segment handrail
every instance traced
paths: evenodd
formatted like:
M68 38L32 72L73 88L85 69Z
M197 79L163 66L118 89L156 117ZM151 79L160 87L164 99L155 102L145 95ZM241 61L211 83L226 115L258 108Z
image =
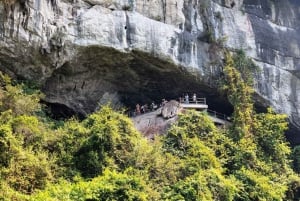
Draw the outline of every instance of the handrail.
M227 115L226 115L222 113L217 112L213 110L207 109L207 113L210 114L215 117L221 119L228 121L229 120Z
M182 104L193 104L206 105L206 98L196 98L196 100L192 97L187 100L185 98L181 97L180 96L179 101ZM230 117L225 114L214 111L215 110L206 109L206 112L210 115L217 118L227 121L230 121ZM140 114L144 114L142 113L136 114L136 111L134 110L129 110L128 112L128 116L131 117L138 116ZM155 108L157 109L152 108L152 110L149 110L149 107L148 110L144 111L144 113L148 113L149 112L154 111L159 108Z
M205 104L206 106L206 98L196 98L196 100L192 99L194 98L190 98L187 100L184 98L180 97L179 100L180 103L187 104Z

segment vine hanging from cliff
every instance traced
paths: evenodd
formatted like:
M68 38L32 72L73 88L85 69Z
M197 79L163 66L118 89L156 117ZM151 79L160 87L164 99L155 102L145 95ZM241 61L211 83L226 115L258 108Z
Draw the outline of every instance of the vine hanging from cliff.
M232 131L236 140L240 140L244 137L251 137L252 133L251 129L254 117L253 110L253 106L252 95L254 91L252 87L251 88L243 78L241 74L235 67L235 63L230 53L226 53L226 66L224 67L225 83L223 86L223 90L225 90L228 95L228 99L233 106L234 107Z

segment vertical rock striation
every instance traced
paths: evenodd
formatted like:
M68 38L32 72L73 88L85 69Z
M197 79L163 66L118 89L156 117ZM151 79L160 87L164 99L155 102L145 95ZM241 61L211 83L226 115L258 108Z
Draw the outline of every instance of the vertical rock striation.
M254 60L261 70L255 77L256 91L265 104L273 106L278 112L287 113L293 125L300 128L299 80L300 76L300 45L300 3L295 0L149 0L1 0L0 7L0 69L19 78L34 80L44 88L47 102L63 105L82 114L90 113L100 104L110 99L128 101L133 97L134 101L150 100L164 93L168 96L174 96L184 90L209 92L209 88L200 86L216 86L215 81L222 71L222 48L225 47L232 51L242 49ZM191 76L186 73L191 71L195 76Z

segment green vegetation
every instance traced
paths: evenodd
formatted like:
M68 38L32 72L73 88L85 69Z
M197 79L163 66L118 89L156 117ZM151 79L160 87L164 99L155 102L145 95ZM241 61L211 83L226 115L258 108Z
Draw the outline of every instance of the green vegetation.
M245 53L242 49L240 49L234 54L232 59L234 63L234 68L239 71L240 75L243 79L243 80L247 85L252 86L253 82L253 76L255 72L259 71L259 69L257 65L251 60L253 59L248 58Z
M214 13L214 16L221 21L223 21L223 19L222 15L220 11L218 11Z
M132 6L131 6L127 4L126 4L122 6L122 10L127 11L132 11Z
M80 121L75 118L58 122L48 118L39 102L41 95L39 91L24 84L13 83L7 76L0 73L0 200L7 201L102 201L127 200L132 201L165 200L173 201L184 200L192 201L205 200L239 201L262 200L299 200L300 178L291 168L292 164L295 170L299 173L299 147L294 148L293 154L293 164L290 160L291 151L284 137L284 132L287 128L286 116L277 114L270 109L264 114L256 114L253 108L252 94L253 90L237 68L244 63L233 58L228 54L226 59L224 88L234 109L232 126L228 129L216 127L206 114L193 111L189 111L179 116L178 122L171 127L165 136L157 137L152 141L146 140L134 127L130 119L119 111L115 111L108 106L104 106L98 111L90 115L85 120Z

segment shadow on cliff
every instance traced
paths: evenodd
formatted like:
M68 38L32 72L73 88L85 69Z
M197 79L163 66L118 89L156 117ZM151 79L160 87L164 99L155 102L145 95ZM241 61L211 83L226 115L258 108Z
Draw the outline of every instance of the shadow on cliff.
M50 78L46 81L43 91L46 95L45 100L51 107L56 116L60 115L64 117L71 113L85 116L99 107L99 103L105 103L111 101L115 103L118 102L128 108L134 108L137 103L142 104L149 104L153 101L159 104L164 97L166 100L177 99L187 93L191 95L195 93L200 97L205 97L211 109L227 114L231 114L232 108L224 96L221 95L216 88L217 83L217 79L212 77L203 77L196 73L194 69L188 69L175 65L171 62L159 59L153 55L135 51L128 53L119 52L114 49L95 46L79 49L77 56L74 60L67 62L55 71ZM214 82L214 86L208 86L207 81ZM66 113L64 108L68 108Z
M211 109L230 116L233 110L232 106L224 95L220 94L216 88L218 80L216 77L204 77L185 68L175 65L171 62L161 60L152 55L135 51L128 53L119 52L114 49L94 46L80 49L76 58L66 63L56 70L46 82L44 86L43 91L46 95L45 101L49 107L54 118L67 118L76 114L80 118L84 118L87 114L91 113L99 107L99 104L103 104L110 102L130 109L134 109L136 104L149 104L153 101L159 105L162 99L175 100L187 93L191 95L195 92L198 97L205 97L210 110ZM300 143L300 138L295 140L295 130L292 126L288 132L287 137L290 142ZM257 100L255 107L258 112L266 112L266 107L263 102Z

